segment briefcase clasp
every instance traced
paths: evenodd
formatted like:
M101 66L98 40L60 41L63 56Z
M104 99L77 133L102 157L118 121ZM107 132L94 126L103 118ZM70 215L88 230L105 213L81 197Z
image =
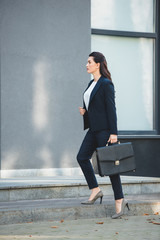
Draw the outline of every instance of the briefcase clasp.
M115 163L115 165L119 165L120 164L119 160L116 160Z

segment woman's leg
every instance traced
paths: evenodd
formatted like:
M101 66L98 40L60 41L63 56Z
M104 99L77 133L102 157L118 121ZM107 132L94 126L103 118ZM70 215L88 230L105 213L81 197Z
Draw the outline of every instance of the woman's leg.
M89 189L97 188L98 186L98 185L94 172L92 165L90 161L91 158L94 151L95 151L96 145L94 134L89 130L86 135L83 141L77 156L77 160L81 168L87 182L89 187Z
M90 161L91 158L96 147L95 137L93 133L89 130L86 135L83 141L78 154L77 156L77 160L82 170L89 187L92 191L90 196L89 199L90 200L94 199L98 192L100 192L100 187L99 189L98 185L94 172L92 165Z
M122 187L121 182L120 175L118 174L114 175L108 177L110 177L111 184L112 182L112 187L114 194L115 201L116 200L124 198Z
M115 203L116 213L119 214L117 213L121 212L122 202L124 197L121 183L120 175L118 174L110 176L109 175L110 179L110 180L112 184L112 188L114 193Z

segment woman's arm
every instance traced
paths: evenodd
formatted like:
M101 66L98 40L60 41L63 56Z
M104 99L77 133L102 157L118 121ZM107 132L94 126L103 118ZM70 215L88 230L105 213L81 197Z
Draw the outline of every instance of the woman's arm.
M116 112L115 99L115 95L114 84L113 86L112 82L106 82L105 87L104 85L105 93L105 100L107 115L108 121L110 132L110 136L109 140L112 144L113 143L117 141L117 117Z

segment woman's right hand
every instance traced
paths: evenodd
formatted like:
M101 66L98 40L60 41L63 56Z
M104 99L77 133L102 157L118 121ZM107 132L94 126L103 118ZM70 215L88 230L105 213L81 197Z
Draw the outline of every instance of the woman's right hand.
M86 110L84 108L80 107L79 106L79 111L82 116L85 114Z

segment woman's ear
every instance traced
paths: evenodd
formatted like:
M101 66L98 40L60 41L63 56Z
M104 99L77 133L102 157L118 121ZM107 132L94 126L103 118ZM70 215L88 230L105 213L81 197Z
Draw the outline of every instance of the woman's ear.
M100 68L100 63L97 63L97 67L95 68Z

